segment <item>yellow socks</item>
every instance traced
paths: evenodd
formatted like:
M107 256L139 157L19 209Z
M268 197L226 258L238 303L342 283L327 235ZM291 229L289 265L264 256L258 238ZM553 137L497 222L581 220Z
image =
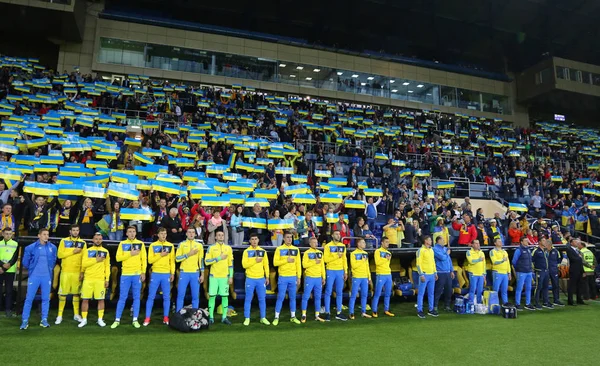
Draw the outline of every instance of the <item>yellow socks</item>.
M100 310L98 310L98 317L99 319L103 319L104 313L104 309Z
M78 296L73 296L73 305L74 315L76 316L80 314L80 297Z
M82 312L81 314L83 319L86 320L87 318L88 312Z
M58 313L58 317L62 317L66 303L66 296L60 295L59 296L59 300Z

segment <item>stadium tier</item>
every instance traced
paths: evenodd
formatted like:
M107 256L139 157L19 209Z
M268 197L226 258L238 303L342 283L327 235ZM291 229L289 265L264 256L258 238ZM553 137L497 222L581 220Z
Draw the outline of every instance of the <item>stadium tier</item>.
M497 290L492 274L500 269L506 275L533 261L536 267L534 246L557 255L550 271L557 271L564 255L552 248L553 243L570 255L588 250L578 239L564 247L573 236L585 235L592 244L600 233L600 221L597 214L598 131L538 122L533 129L515 128L500 120L488 120L461 114L449 115L433 110L404 110L383 106L366 106L344 101L291 98L238 85L226 90L162 81L135 74L112 84L81 73L62 74L48 70L33 59L2 56L0 82L0 167L2 212L1 223L7 247L13 233L22 238L20 244L35 242L23 250L20 273L29 268L29 278L45 275L32 248L55 241L62 264L58 292L63 309L66 296L78 296L79 273L89 264L96 283L88 288L84 299L114 298L117 281L116 273L121 270L120 288L131 285L139 311L139 283L127 279L146 274L147 268L167 288L180 261L179 279L210 271L211 281L208 287L210 318L214 319L214 297L228 297L230 288L236 299L247 296L243 280L272 278L266 294L274 296L278 286L288 286L290 298L302 297L293 291L312 266L324 267L304 279L325 277L325 271L335 271L341 285L335 292L349 290L352 299L383 275L398 296L414 296L430 289L437 275L435 250L445 253L445 274L456 273L449 286L461 296L471 287L470 300L482 293L468 284L488 276L487 287ZM508 206L488 217L468 198L476 196ZM16 241L12 252L1 260L12 269L20 257ZM103 240L110 240L105 253L82 239ZM502 245L513 246L512 270ZM52 249L41 259L53 269ZM150 305L160 284L150 283ZM116 327L128 292L118 305ZM487 260L478 245L492 250ZM451 258L447 246L461 248ZM269 264L279 268L279 283ZM494 258L494 250L505 253L501 260ZM168 323L169 305L167 300L164 321ZM421 297L418 303L420 316L424 314ZM185 286L177 310L181 309L185 294ZM113 285L105 292L104 280ZM332 284L325 291L331 298ZM344 319L338 304L338 318Z

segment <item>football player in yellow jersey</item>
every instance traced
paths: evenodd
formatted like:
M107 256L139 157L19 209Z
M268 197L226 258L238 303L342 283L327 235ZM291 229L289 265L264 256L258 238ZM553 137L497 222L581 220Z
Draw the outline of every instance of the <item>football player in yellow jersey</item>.
M354 320L354 308L357 295L360 290L361 304L361 315L365 318L373 318L366 311L368 293L368 289L372 282L370 275L370 270L368 258L368 253L364 250L366 246L365 240L361 238L356 241L357 249L350 253L350 259L352 274L352 289L349 304L349 311L350 319Z
M269 283L269 263L266 251L259 247L259 235L254 231L249 238L250 247L244 251L242 259L242 266L245 270L246 278L246 283L244 309L244 315L245 319L243 324L247 327L250 323L250 319L251 305L255 290L256 291L259 304L260 319L260 323L266 325L270 325L270 323L266 318L266 287Z
M426 293L427 293L429 309L428 314L434 317L439 315L434 308L434 299L435 281L438 281L437 271L434 254L432 247L432 238L426 235L423 239L423 246L419 248L416 254L416 264L419 277L417 300L417 314L419 318L424 319L425 315L423 311L423 300Z
M389 238L383 236L381 242L381 247L375 251L374 256L376 267L376 284L371 307L373 311L372 317L378 318L378 305L382 290L384 291L384 314L393 318L394 314L389 311L393 284L391 274L390 263L392 256L388 249L390 244Z
M79 312L80 294L81 285L80 276L81 272L82 252L87 246L84 240L79 237L80 229L77 224L71 226L70 231L70 236L61 240L58 248L57 255L61 262L60 282L58 291L59 297L59 302L58 315L54 324L61 324L63 319L62 315L66 304L67 295L72 295L74 315L74 320L81 322L82 319Z
M298 248L293 245L293 237L291 232L287 231L284 234L284 242L282 246L276 248L273 261L273 265L278 267L278 292L275 310L275 318L272 322L274 326L278 326L280 313L286 293L288 294L291 314L291 323L300 324L300 321L295 317L296 305L296 290L300 282L302 271L300 252Z
M502 241L499 237L494 240L495 248L490 251L490 259L492 263L494 291L498 293L502 300L502 304L508 304L508 284L511 279L511 270L510 263L507 252L502 247Z
M471 249L467 253L466 257L470 265L469 267L470 271L469 276L470 285L469 290L469 301L474 302L476 297L478 304L482 304L482 297L485 280L486 267L484 254L480 249L480 244L478 240L473 240Z
M93 246L84 250L82 256L82 273L81 275L83 280L81 293L82 299L82 303L81 307L82 313L82 320L78 326L81 328L87 325L87 318L89 306L89 300L93 299L98 301L98 318L97 323L101 328L106 325L103 319L105 306L105 292L108 287L110 274L110 256L108 250L102 247L102 234L97 232L93 238Z
M224 242L224 232L220 230L215 233L216 242L207 249L205 260L205 265L210 266L209 291L209 322L214 324L214 312L217 294L221 297L223 313L222 314L222 324L231 325L231 323L227 317L228 311L228 303L229 287L233 282L233 253L231 247Z
M196 240L196 229L193 227L189 227L186 232L186 240L180 243L177 248L175 260L180 263L180 271L177 291L176 310L177 312L183 308L187 287L190 286L192 301L192 308L199 309L199 303L200 285L204 280L204 250L202 244Z
M161 289L163 301L163 324L169 325L170 296L171 290L170 285L174 278L175 268L175 251L172 243L166 241L167 235L166 228L162 227L157 230L158 241L152 243L149 248L148 253L148 262L152 267L147 301L146 302L146 316L143 325L147 327L150 323L152 311L156 294L159 288Z
M348 276L348 265L346 255L346 247L341 241L341 235L339 230L335 230L332 235L332 241L325 245L323 255L326 268L326 286L324 296L324 306L325 308L324 321L330 321L330 305L332 293L335 285L336 299L336 310L337 312L336 319L343 321L347 320L346 316L342 314L343 296L343 288Z
M309 239L310 249L304 252L302 261L302 265L305 270L304 277L304 288L301 306L302 313L301 322L306 323L306 314L308 303L311 293L313 293L315 310L315 320L321 322L325 322L320 316L321 300L322 288L325 283L326 273L323 258L323 253L317 249L318 245L318 239L313 237Z
M121 242L117 250L116 257L117 262L122 262L122 272L120 282L120 292L117 306L115 322L111 325L111 329L117 328L120 324L120 320L130 289L132 290L133 302L133 320L132 325L136 328L141 328L138 320L140 305L140 299L142 283L145 279L147 265L146 250L144 243L136 239L137 231L136 226L128 226L126 233L127 239Z

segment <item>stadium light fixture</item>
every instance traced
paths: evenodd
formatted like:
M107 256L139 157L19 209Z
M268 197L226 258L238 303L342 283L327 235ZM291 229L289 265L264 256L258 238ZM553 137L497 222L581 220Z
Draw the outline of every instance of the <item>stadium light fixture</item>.
M287 66L288 65L281 63L283 64L278 64L280 65L278 66L283 68Z
M423 84L419 84L418 86L417 84L417 88L422 88L425 86Z
M313 72L320 72L321 70L317 68L313 69Z
M363 82L362 81L361 86L365 86L367 84Z
M410 85L410 83L409 82L405 82L401 85L406 86Z
M370 80L373 80L375 78L371 76L366 79Z
M392 83L395 83L395 80L391 80L388 82Z
M432 94L430 93L425 94L428 96L432 96Z
M291 78L295 78L297 76L292 74L290 76Z
M412 90L408 90L408 93L413 93L413 91Z
M338 77L339 76L343 75L343 72L337 72Z
M304 67L302 66L297 66L296 69L301 70L303 70Z
M395 93L399 91L397 89L393 89L392 91L391 89L392 93Z
M306 77L305 79L309 81L312 80L312 77Z
M352 76L353 78L357 78L360 76L357 74L353 74Z

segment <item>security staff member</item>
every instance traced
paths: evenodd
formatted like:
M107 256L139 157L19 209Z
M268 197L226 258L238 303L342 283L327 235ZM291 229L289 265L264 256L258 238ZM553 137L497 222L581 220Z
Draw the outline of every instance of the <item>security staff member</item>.
M548 252L548 267L549 277L551 282L553 294L553 305L563 307L564 305L560 300L560 291L559 280L558 267L562 260L562 255L557 249L553 247L553 243L552 240L545 240Z
M573 306L577 306L572 299L575 292L577 299L577 304L585 305L582 298L581 286L583 271L583 257L579 249L580 240L575 238L571 238L566 248L567 255L569 260L569 272L568 295L568 305Z
M584 300L595 300L597 291L594 272L595 266L595 257L593 252L588 249L585 243L581 242L580 249L583 257L583 261L584 271L582 281L582 293Z
M6 317L13 317L12 310L12 305L13 301L12 297L13 293L13 285L15 277L16 268L16 264L18 257L18 243L12 239L14 234L13 230L9 225L2 230L3 239L0 243L0 298L2 295L2 290L3 284L5 291L5 309Z
M554 307L550 304L548 295L549 285L549 275L548 268L549 264L548 257L548 252L546 248L546 240L543 239L539 242L539 246L532 251L532 258L534 270L535 292L535 304L536 310L540 310L544 307L550 309ZM540 297L542 297L542 304L540 304Z

